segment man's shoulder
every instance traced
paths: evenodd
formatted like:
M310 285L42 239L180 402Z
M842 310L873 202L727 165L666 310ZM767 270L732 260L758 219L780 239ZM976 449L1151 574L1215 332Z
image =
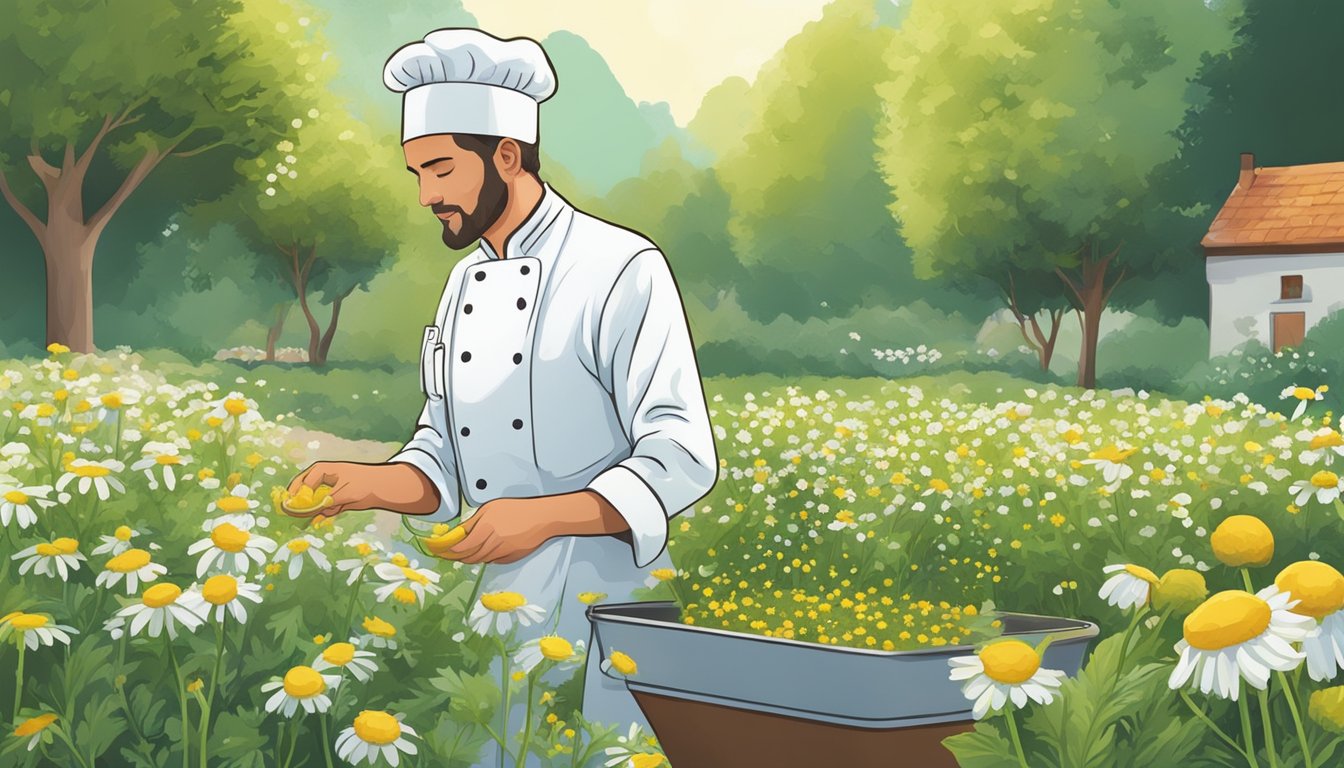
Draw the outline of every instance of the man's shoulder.
M579 254L583 259L599 262L606 266L617 265L618 269L639 253L650 250L658 250L658 246L647 236L635 230L580 210L575 209L574 217L566 243L565 251Z

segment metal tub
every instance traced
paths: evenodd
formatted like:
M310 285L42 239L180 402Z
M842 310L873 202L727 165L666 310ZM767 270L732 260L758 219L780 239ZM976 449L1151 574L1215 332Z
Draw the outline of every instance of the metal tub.
M949 658L974 653L974 647L963 645L908 651L885 651L825 645L682 624L675 601L598 604L586 609L603 657L616 649L632 656L639 668L626 682L674 765L708 768L718 765L860 765L883 755L880 765L955 765L940 740L972 727L971 704L949 678ZM1044 655L1043 666L1075 676L1099 627L1087 621L1019 613L1000 613L1004 634L1034 645L1050 634L1055 638Z

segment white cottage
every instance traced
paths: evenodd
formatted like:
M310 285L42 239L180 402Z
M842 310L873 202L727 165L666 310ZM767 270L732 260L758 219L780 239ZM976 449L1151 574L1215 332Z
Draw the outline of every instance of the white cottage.
M1275 350L1300 344L1309 328L1344 306L1344 162L1278 167L1255 167L1253 154L1242 153L1239 180L1201 242L1206 255L1206 274L1210 289L1210 356L1225 353L1252 337Z

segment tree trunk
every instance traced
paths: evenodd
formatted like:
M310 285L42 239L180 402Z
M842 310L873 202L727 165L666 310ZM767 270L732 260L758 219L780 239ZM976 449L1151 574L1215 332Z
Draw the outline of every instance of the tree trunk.
M289 301L277 305L277 310L276 317L268 332L266 348L266 355L265 360L272 363L275 359L276 346L283 329L286 319L292 305Z
M1050 318L1050 329L1048 337L1043 331L1034 313L1028 316L1021 311L1017 299L1014 279L1010 269L1009 274L1009 289L1007 293L1009 308L1018 324L1021 335L1028 345L1036 351L1042 371L1049 371L1063 312L1062 309L1048 311ZM1028 325L1030 323L1031 335L1028 335Z
M1097 368L1097 349L1100 321L1112 291L1123 280L1126 270L1123 266L1109 287L1105 285L1108 267L1119 251L1120 246L1099 260L1088 252L1090 243L1084 245L1079 279L1075 281L1061 269L1057 267L1056 272L1069 288L1081 312L1082 340L1078 365L1077 386L1091 389L1095 387Z
M334 337L343 300L354 290L353 287L334 300L330 322L320 341L319 348L319 356L317 360L317 365L325 365L329 354L331 344Z
M61 343L76 352L87 353L94 352L92 304L92 271L97 237L88 232L82 220L82 212L67 205L50 211L41 242L46 269L46 344ZM62 189L60 195L54 197L79 196L80 189Z
M307 300L307 279L316 257L316 245L312 247L306 260L300 265L299 258L299 247L296 243L288 249L281 248L291 257L291 272L297 298L309 328L310 336L308 347L308 361L310 365L315 365L320 353L321 331Z

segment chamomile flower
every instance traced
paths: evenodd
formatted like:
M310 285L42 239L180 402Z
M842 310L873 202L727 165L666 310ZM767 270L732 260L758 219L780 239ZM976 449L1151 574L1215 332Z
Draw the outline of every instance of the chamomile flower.
M245 598L257 604L262 602L260 586L238 578L231 574L218 574L207 579L200 587L200 593L205 604L202 614L206 619L213 617L215 621L222 621L226 611L239 623L245 623L247 619L247 612L240 598Z
M100 535L98 539L102 542L92 550L90 554L97 555L109 554L115 556L123 553L132 547L132 538L141 535L140 531L123 524L117 527L111 535ZM156 543L150 542L147 546L151 549L158 549L162 548Z
M1243 678L1254 687L1264 691L1271 670L1287 672L1297 667L1306 656L1290 644L1304 640L1314 627L1314 619L1293 613L1291 609L1298 603L1289 594L1272 585L1255 594L1239 590L1229 590L1216 593L1188 615L1184 622L1182 638L1175 647L1179 659L1168 680L1170 689L1179 689L1192 679L1200 692L1234 700L1239 698L1240 682Z
M170 639L176 639L179 624L188 631L193 631L203 624L206 610L203 599L196 589L183 590L175 584L165 582L153 585L144 590L139 601L120 609L104 626L114 639L119 639L126 630L132 636L137 636L146 630L149 637L159 637L165 628Z
M71 641L70 634L79 634L78 630L73 627L61 624L54 624L50 614L17 612L0 618L0 642L12 639L16 645L21 643L31 650L35 650L41 645L52 646L58 641L68 646Z
M603 764L608 768L626 768L634 764L636 759L647 759L654 756L649 753L638 751L637 746L644 740L641 738L642 730L638 723L632 722L627 733L623 736L616 737L619 745L605 748L604 752L607 757ZM652 763L654 767L660 763Z
M1092 465L1101 470L1103 478L1109 490L1114 491L1123 480L1133 475L1133 470L1125 461L1139 449L1133 447L1127 448L1121 448L1113 444L1109 444L1098 450L1089 452L1089 458L1079 462L1084 465Z
M505 634L511 630L515 619L524 627L541 621L546 613L544 608L528 602L525 596L517 592L500 591L482 594L474 606L469 618L470 625L474 631L483 636L490 633Z
M333 668L346 669L360 682L367 682L373 673L377 671L377 665L373 660L377 654L356 647L356 641L332 643L323 649L314 660L312 667L319 671Z
M442 591L437 585L441 574L429 569L417 568L411 564L399 564L394 561L375 564L374 569L377 576L386 582L375 590L375 597L380 601L384 601L390 596L395 594L399 602L407 603L418 602L423 606L426 594L437 594ZM400 553L396 553L404 563L405 557Z
M167 572L166 566L152 561L150 553L144 549L130 548L111 558L104 564L103 569L96 578L95 585L111 588L124 578L126 583L126 594L135 594L139 589L141 583L155 580Z
M278 547L272 561L278 563L288 562L288 575L291 580L298 578L302 571L305 560L311 560L316 568L322 571L331 571L331 563L321 551L325 541L310 534L303 534L287 542L282 546Z
M74 538L60 537L48 542L42 542L24 549L11 556L12 560L21 560L18 574L23 575L31 571L36 575L43 575L51 577L58 577L63 581L67 581L70 571L79 569L81 561L87 561L86 557L78 551L78 543Z
M1305 654L1310 677L1317 682L1333 679L1344 665L1344 575L1328 564L1318 561L1305 560L1288 565L1276 577L1274 585L1279 591L1288 593L1298 603L1290 609L1293 613L1311 617L1319 622L1319 626L1303 640L1301 649Z
M1102 586L1099 592L1099 597L1107 601L1110 605L1126 610L1135 606L1142 606L1148 604L1151 588L1159 582L1156 574L1144 567L1131 564L1116 564L1103 567L1103 573L1113 574Z
M273 676L270 681L261 686L262 692L276 691L265 703L266 711L292 717L300 706L307 714L324 713L331 707L331 699L326 693L340 684L340 676L336 674L324 674L307 665L296 665L288 670L283 677Z
M51 485L21 486L0 482L0 526L8 527L12 521L16 522L21 530L37 522L34 505L48 510L58 502L45 497L53 490Z
M206 520L201 529L208 532L220 523L227 522L241 529L248 530L258 527L265 527L269 525L269 518L254 513L260 504L257 500L250 498L251 488L245 484L239 483L234 485L228 494L213 501L207 505L207 514L221 513L217 516Z
M103 502L110 498L112 489L124 494L127 489L115 475L125 469L122 462L110 459L98 461L77 458L65 465L66 471L57 481L55 490L61 491L74 480L78 480L76 487L79 494L88 496L91 488Z
M417 755L417 747L405 737L409 735L419 737L414 729L402 722L404 715L400 714L393 715L381 710L362 710L351 725L341 731L335 743L338 758L356 765L363 761L373 764L380 756L392 766L398 766L401 753Z
M30 737L26 749L31 752L40 741L44 745L52 743L53 731L53 725L59 717L53 713L43 713L26 719L19 723L13 732L14 736L20 739Z
M1291 487L1290 491L1294 497L1294 503L1300 507L1305 504L1313 495L1320 504L1332 504L1335 500L1339 499L1344 488L1344 480L1336 473L1326 470L1320 470L1313 474L1310 479L1297 481Z
M1332 465L1337 458L1344 457L1344 435L1330 427L1323 427L1310 437L1307 451L1328 466Z
M277 550L277 543L272 539L238 527L229 522L220 522L212 528L209 536L193 543L187 550L188 556L203 552L197 564L196 575L200 577L212 569L243 575L247 574L253 562L261 567L267 562L268 554Z
M631 676L638 673L638 666L634 659L624 652L614 650L601 662L600 667L601 671L609 673L614 671L624 676Z
M599 592L588 592L579 592L576 597L582 603L586 605L592 605L600 602L608 597L607 593Z
M397 648L396 635L396 628L388 622L377 617L371 617L365 616L361 625L367 634L361 637L361 642L367 641L373 647L393 649Z
M553 662L554 666L563 669L572 669L584 661L584 643L581 639L573 644L563 638L553 634L529 640L522 645L515 657L515 662L528 674L544 660Z
M972 716L978 720L1005 707L1010 701L1015 707L1022 708L1029 700L1049 705L1066 676L1062 671L1041 668L1042 658L1035 648L1019 640L1006 639L990 643L974 655L949 658L951 670L949 677L954 683L963 681L962 694L973 703Z
M1322 385L1314 389L1308 387L1290 386L1281 391L1280 398L1284 400L1295 399L1299 401L1290 419L1295 422L1305 411L1309 402L1322 400L1324 392L1328 391L1328 386Z
M257 403L253 400L236 391L231 392L207 414L207 419L217 419L227 429L245 428L263 419L257 409Z
M169 491L175 491L178 479L178 472L192 461L191 457L181 455L179 447L172 443L156 441L148 441L142 449L145 455L142 459L132 464L130 468L134 471L141 471L145 475L152 490L157 490L161 478L164 485Z

